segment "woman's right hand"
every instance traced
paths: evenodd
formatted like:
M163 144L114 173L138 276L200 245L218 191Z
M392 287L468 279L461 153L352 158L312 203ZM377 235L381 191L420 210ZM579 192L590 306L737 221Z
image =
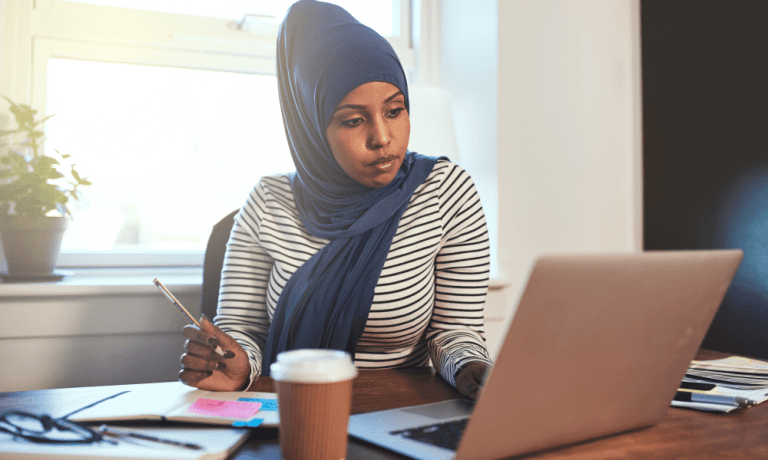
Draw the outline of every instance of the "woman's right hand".
M179 374L179 380L184 384L205 390L220 391L237 391L243 389L250 376L250 364L247 355L243 349L235 340L212 323L204 314L200 321L200 328L193 325L188 325L183 328L182 333L188 339L184 346L184 353L181 357L182 369ZM217 344L224 352L223 356L215 351Z

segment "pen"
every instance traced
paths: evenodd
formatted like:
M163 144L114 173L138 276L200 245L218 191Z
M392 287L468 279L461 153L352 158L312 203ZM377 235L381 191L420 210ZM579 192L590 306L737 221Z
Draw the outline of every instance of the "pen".
M101 425L98 430L103 434L113 436L119 438L131 438L155 442L166 444L189 449L199 450L203 447L197 444L173 440L165 438L161 438L154 436L132 431L116 429L105 425Z
M698 393L685 391L677 391L673 400L685 402L692 402L727 405L742 407L749 407L757 404L755 401L743 397L723 395L718 395L702 393Z
M159 288L183 316L187 319L190 324L193 324L199 328L201 327L198 321L194 319L194 318L173 295L156 277L153 281L155 285ZM219 344L215 348L215 352L223 357L226 354Z

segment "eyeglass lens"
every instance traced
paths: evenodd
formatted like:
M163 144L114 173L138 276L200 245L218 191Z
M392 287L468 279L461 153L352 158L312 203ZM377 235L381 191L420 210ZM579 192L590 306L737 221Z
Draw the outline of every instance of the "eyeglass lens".
M46 442L94 442L101 438L100 434L68 421L60 419L53 419L47 416L41 416L20 412L9 412L0 417L0 426L6 431L33 441Z

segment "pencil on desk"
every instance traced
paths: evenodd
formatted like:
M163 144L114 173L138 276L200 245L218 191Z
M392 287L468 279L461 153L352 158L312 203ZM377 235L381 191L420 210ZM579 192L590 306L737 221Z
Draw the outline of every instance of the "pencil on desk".
M98 431L103 434L108 435L122 439L129 438L137 439L165 444L188 449L201 450L203 447L197 444L188 442L173 440L167 438L163 438L135 431L114 428L106 425L101 425Z
M691 402L726 405L742 407L749 407L757 404L755 401L743 397L702 393L678 390L673 400L684 402Z

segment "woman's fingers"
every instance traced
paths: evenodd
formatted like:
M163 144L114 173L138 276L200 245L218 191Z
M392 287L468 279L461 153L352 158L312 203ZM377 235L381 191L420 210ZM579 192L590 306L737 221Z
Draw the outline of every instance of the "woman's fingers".
M179 374L179 380L184 384L202 389L221 391L234 391L242 388L248 381L250 374L250 364L247 355L243 349L235 340L212 323L204 314L200 321L200 327L191 325L185 326L182 330L183 335L187 338L181 360L182 369Z
M203 371L193 371L185 369L182 369L179 373L178 377L180 381L186 385L191 386L197 387L201 381L211 376L212 374L211 372Z
M219 339L212 333L204 331L197 327L193 325L187 325L182 328L182 334L188 339L192 341L214 347L219 344Z
M219 368L219 361L215 360L211 360L187 353L184 353L180 359L183 369L195 371L213 371Z
M234 353L231 348L240 346L233 339L210 322L207 317L203 316L200 329L193 325L187 325L182 328L182 334L188 338L188 344L187 351L192 350L192 353L201 356L209 356L213 359L229 359L234 357ZM223 342L226 344L224 347L220 344ZM191 345L196 343L198 346Z
M487 364L480 362L470 362L461 369L455 379L457 390L463 395L475 400L477 399L483 381L483 377L489 367Z
M220 345L225 352L240 349L239 344L230 336L224 332L217 326L211 322L211 321L206 315L202 315L200 320L201 332L205 333L208 337L212 337L213 339L206 338L206 340L212 340L217 343L211 343L211 346L216 347L216 345ZM231 356L227 357L231 359Z
M184 351L186 353L210 360L219 360L223 358L223 357L215 352L210 346L189 340L185 341Z

